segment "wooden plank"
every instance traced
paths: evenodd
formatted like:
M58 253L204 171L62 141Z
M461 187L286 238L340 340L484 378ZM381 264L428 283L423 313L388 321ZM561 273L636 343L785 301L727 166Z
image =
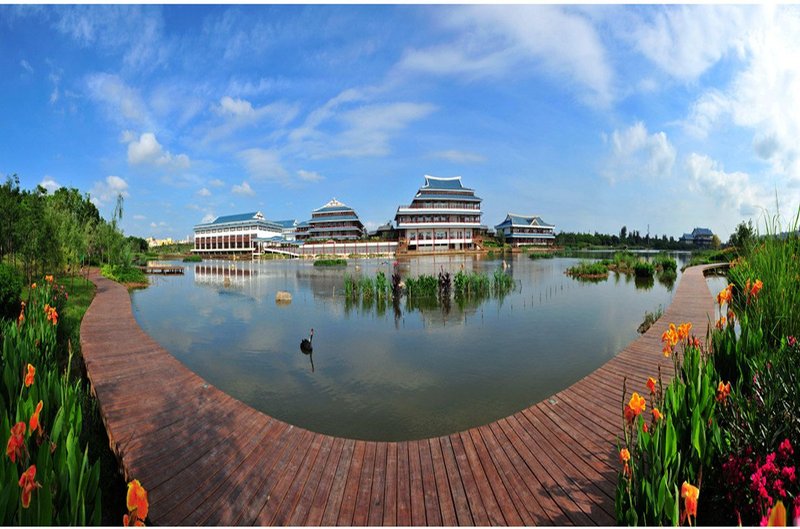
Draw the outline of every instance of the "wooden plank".
M275 522L279 525L297 526L302 524L308 515L312 503L318 490L322 485L322 477L325 470L329 468L328 461L331 457L339 457L331 455L337 442L342 442L341 438L336 438L329 436L323 436L322 448L318 457L318 462L314 464L310 471L304 487L299 493L299 499L291 512L291 518L284 522Z
M372 493L370 499L368 525L373 526L381 525L384 517L387 462L388 443L382 442L376 444L376 452L374 469L373 474Z
M327 497L325 507L322 513L321 526L331 526L336 524L344 495L344 491L348 474L355 448L355 440L348 439L344 442L343 451L339 461L331 488L331 494ZM317 525L314 518L310 516L309 523L312 525ZM312 509L312 515L314 514Z
M305 521L299 520L292 520L289 525L299 525L301 522L307 525L320 525L325 508L329 498L336 473L338 467L342 456L345 442L344 438L334 438L332 450L327 462L322 472L322 477L320 478L319 485L316 490Z
M507 525L517 526L524 525L523 519L502 480L497 469L488 452L482 439L478 429L474 428L468 431L478 459L488 480Z
M397 475L397 443L393 442L386 443L387 448L386 465L383 518L381 524L387 526L397 526L397 488L398 484Z
M362 441L355 441L355 446L353 455L348 474L341 505L336 525L352 525L361 472L364 462L364 457L366 449L366 442Z
M376 453L376 442L366 442L365 454L358 486L356 497L356 501L351 525L356 526L362 526L366 525L369 518L370 500L373 483L373 475Z
M453 500L455 512L457 517L457 524L462 526L475 525L470 511L470 507L465 492L457 462L451 444L450 437L444 436L439 438L444 463Z
M409 455L408 442L403 442L397 444L398 464L397 499L397 526L408 526L412 524L411 489L409 462Z
M407 443L408 448L409 470L411 505L411 520L413 525L418 526L426 525L426 515L424 489L420 456L419 451L419 443L416 441L411 441Z
M438 438L430 438L428 441L432 462L437 494L439 501L439 510L441 517L440 525L453 526L457 525L458 521L456 514L452 495L449 484L443 456L441 446Z
M442 516L440 510L437 487L429 442L425 440L417 441L420 457L426 517L427 525L438 526L442 525Z
M467 455L460 434L452 434L449 438L455 457L457 466L459 470L464 488L468 501L472 519L477 526L487 526L491 523L474 475L471 470Z
M476 450L472 442L469 432L461 432L460 436L468 462L470 470L475 478L475 481L486 511L490 524L494 526L503 525L508 525L503 515L503 511L495 496L494 491L484 470ZM514 508L514 517L518 516Z

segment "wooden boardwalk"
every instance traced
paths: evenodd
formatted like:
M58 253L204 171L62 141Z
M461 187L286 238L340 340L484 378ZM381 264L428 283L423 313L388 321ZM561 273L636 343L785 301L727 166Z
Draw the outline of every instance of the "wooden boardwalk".
M97 294L82 323L81 342L87 369L114 450L128 479L138 478L149 491L151 522L163 525L614 525L614 492L619 463L614 442L621 429L622 377L628 376L628 391L647 392L644 381L662 364L665 377L671 373L671 361L661 355L660 336L669 323L693 322L695 334L703 337L715 305L699 266L684 272L671 305L655 325L606 364L572 386L535 405L493 423L445 436L408 442L373 442L333 437L286 424L257 411L208 384L163 349L138 326L132 314L129 295L125 288L93 273Z

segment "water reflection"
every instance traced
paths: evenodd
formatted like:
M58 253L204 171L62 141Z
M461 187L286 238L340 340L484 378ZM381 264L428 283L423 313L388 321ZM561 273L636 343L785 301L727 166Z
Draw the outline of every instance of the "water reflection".
M403 278L460 271L492 274L503 261L470 256L425 257L398 261L374 260L351 261L345 269L323 269L305 261L236 262L208 261L187 267L186 275L164 278L146 290L132 294L135 317L146 331L191 369L235 397L279 419L320 432L366 439L401 440L451 433L513 413L568 386L601 365L635 338L644 313L669 304L673 293L660 280L645 290L638 290L632 278L611 274L608 280L589 283L574 281L563 273L579 259L561 258L534 261L520 254L506 261L516 287L505 295L481 299L450 294L444 304L433 298L397 299L390 294L354 301L343 295L344 275L373 277L381 270L389 279L395 268ZM298 341L314 328L313 353L298 352ZM278 290L288 291L293 299L290 305L277 306L274 301Z

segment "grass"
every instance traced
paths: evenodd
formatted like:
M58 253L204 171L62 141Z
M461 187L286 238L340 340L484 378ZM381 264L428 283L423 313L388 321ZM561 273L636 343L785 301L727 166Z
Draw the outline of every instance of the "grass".
M200 255L192 254L194 255L190 255L183 258L183 262L202 262L203 260L201 256Z
M655 266L651 263L644 261L639 261L634 264L633 268L636 278L650 278L654 277L655 273Z
M585 278L602 278L608 276L608 267L601 262L593 262L584 260L577 265L567 269L566 273L572 277Z
M326 266L330 267L337 266L347 266L347 259L316 259L313 264L315 266Z
M146 274L139 269L132 266L114 265L103 265L101 268L101 274L105 277L114 281L125 284L147 284L148 280Z
M554 252L533 252L528 254L528 257L533 260L544 259L551 259L557 256Z
M660 304L659 306L654 312L645 311L645 316L643 321L640 325L637 330L638 333L643 334L663 315L663 308Z

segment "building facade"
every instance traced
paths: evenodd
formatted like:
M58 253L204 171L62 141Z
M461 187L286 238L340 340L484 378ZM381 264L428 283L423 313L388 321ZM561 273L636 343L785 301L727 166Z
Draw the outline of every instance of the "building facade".
M509 213L503 222L495 226L496 234L497 237L503 237L505 241L514 247L527 246L552 246L555 240L554 225L548 224L541 219L541 217L533 215L518 215Z
M409 251L459 250L475 248L476 232L485 231L486 227L481 225L481 199L475 195L474 190L463 186L460 177L443 178L425 175L425 182L415 195L410 205L398 207L395 219L395 223L400 241L405 243Z
M684 233L679 241L699 247L712 247L714 235L710 229L697 227L690 233Z
M194 247L192 251L198 253L221 254L236 254L253 253L256 247L255 239L266 239L276 237L282 237L282 228L279 224L265 219L261 211L219 217L208 223L204 223L194 226Z
M311 219L296 226L296 240L305 242L342 241L354 241L362 238L365 234L364 226L354 209L339 201L334 198L323 206L313 211Z

